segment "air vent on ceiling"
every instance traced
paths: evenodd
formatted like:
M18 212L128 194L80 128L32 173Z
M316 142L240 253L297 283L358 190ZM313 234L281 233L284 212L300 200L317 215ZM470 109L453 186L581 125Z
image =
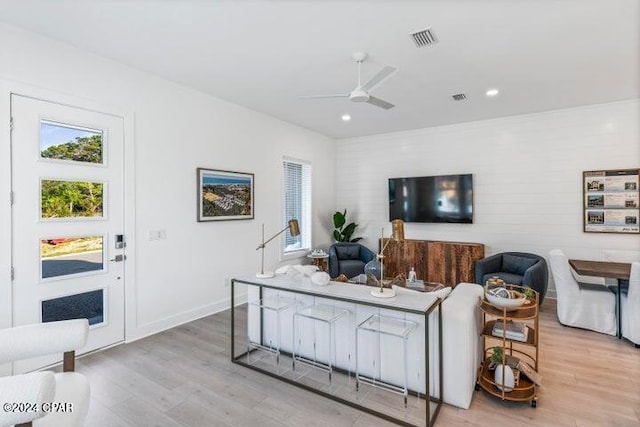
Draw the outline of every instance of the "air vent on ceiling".
M467 99L467 98L466 94L462 93L458 93L460 94L456 94L452 95L452 98L456 101L461 101Z
M419 31L411 34L411 37L416 45L416 47L422 47L431 45L437 43L437 39L431 29L424 29L426 30Z

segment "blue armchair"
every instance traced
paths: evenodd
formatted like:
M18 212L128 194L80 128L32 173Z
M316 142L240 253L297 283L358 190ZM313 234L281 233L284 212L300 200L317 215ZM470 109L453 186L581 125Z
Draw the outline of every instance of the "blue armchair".
M336 243L330 246L329 251L329 273L330 277L334 278L342 274L350 278L358 275L364 273L364 268L365 264L375 258L376 254L359 243L353 243L345 242L343 243Z
M531 253L509 252L494 255L483 259L476 262L475 269L475 274L476 282L483 285L490 277L497 276L509 284L528 286L539 292L539 303L542 304L547 290L548 282L548 274L547 263L543 257Z

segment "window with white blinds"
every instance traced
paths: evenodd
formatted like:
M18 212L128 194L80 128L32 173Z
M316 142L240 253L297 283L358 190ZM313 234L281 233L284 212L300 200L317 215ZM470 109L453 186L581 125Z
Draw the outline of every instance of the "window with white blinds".
M283 234L282 245L283 255L291 254L297 251L309 250L311 247L311 164L297 160L283 159L284 187L284 205L282 223L284 228L287 226L287 222L292 219L297 219L299 224L300 231L300 235L295 237L291 236L289 232Z

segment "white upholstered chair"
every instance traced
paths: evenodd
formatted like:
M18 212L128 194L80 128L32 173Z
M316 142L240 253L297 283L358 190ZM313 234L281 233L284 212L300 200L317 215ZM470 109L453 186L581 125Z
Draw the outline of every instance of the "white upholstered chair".
M557 298L557 314L559 321L563 325L587 329L611 335L616 335L615 294L605 286L596 284L587 284L577 282L572 273L567 258L561 250L555 249L549 253L549 259L551 270L555 283Z
M636 347L640 347L640 262L637 261L632 263L628 292L627 294L622 293L621 297L622 335L636 345Z
M89 381L82 375L75 372L75 351L85 346L88 335L88 321L84 319L78 319L21 326L0 330L0 364L52 354L64 353L63 372L54 374L50 371L35 372L0 378L0 404L15 402L37 403L39 411L15 412L0 410L0 427L15 425L25 426L60 426L71 427L82 426L88 412L90 395ZM72 411L52 411L46 409L48 403L72 403Z

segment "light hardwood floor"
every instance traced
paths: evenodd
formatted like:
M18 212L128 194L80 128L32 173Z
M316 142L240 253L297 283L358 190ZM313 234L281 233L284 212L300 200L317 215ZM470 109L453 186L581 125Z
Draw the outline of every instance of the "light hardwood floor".
M230 316L228 311L195 321L132 343L123 345L81 358L77 361L77 370L90 378L92 390L91 407L86 426L298 426L385 426L390 424L356 410L231 363L229 350ZM482 392L476 392L469 411L444 405L435 426L487 425L496 426L640 426L640 351L628 342L597 333L561 326L556 320L554 300L547 300L541 311L540 322L540 354L543 385L539 391L538 407L533 409L529 405L503 402Z

